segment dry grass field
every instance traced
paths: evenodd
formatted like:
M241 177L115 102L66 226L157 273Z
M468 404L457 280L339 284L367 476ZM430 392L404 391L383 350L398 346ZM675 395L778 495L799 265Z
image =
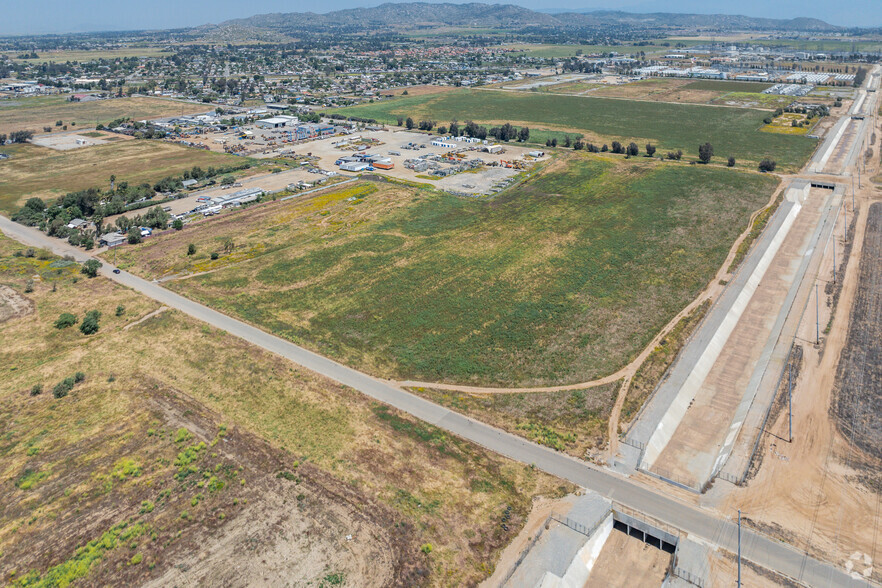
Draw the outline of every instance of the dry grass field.
M5 146L2 150L11 157L0 162L0 211L8 214L17 209L27 198L36 196L46 199L60 196L68 192L94 187L109 187L109 176L116 175L118 181L127 181L132 184L156 181L166 176L178 174L197 165L203 168L241 163L242 159L235 156L189 148L159 141L131 140L64 151L59 151L29 144Z
M155 302L102 278L86 279L74 264L45 255L21 256L24 248L0 236L0 285L14 293L0 300L26 300L0 322L0 364L4 377L0 386L0 577L5 585L62 585L77 579L90 585L171 584L247 585L288 582L292 576L306 582L366 586L475 584L491 572L500 549L515 535L529 511L533 494L569 491L549 477L493 455L236 339L171 310L143 319L158 309ZM99 332L86 336L78 329L89 309L101 312ZM53 325L63 311L76 315L77 324L60 330Z
M43 127L50 126L57 131L62 128L54 126L60 119L70 130L94 128L97 123L104 124L117 119L127 117L137 120L150 119L191 113L204 112L210 108L203 104L196 104L149 97L118 98L85 102L70 102L67 95L20 98L0 102L0 133L8 134L13 131L24 130L42 132Z
M26 63L62 63L70 61L85 62L102 59L109 60L121 59L129 57L154 57L164 55L169 55L173 52L163 47L128 47L117 49L81 50L39 51L36 59L20 59L16 57L23 52L8 52L7 55L14 61Z

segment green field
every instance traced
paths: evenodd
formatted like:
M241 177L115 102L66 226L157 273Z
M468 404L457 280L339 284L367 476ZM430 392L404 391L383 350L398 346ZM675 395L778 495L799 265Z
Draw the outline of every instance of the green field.
M759 110L584 97L486 90L463 90L434 96L398 97L384 101L339 109L339 113L375 119L393 124L401 116L411 116L416 120L427 118L442 122L471 119L481 123L496 124L509 121L516 125L584 133L588 139L596 142L625 141L635 140L640 146L651 140L661 151L679 149L688 155L696 156L699 144L710 141L719 157L735 156L739 161L757 162L765 157L774 158L782 170L793 170L802 166L815 148L815 140L804 137L771 136L758 132L767 113Z
M189 148L159 141L137 140L125 140L108 144L63 151L58 151L29 144L4 146L1 151L10 155L9 159L0 161L0 211L11 214L29 197L53 198L72 191L96 187L108 187L109 177L115 174L119 180L133 184L156 181L170 175L175 175L194 166L221 166L242 163L242 157Z
M443 193L381 184L346 188L339 197L328 195L238 214L116 252L118 264L148 277L193 272L209 272L191 278L168 282L168 287L330 356L381 376L436 381L530 385L580 382L613 372L638 353L662 326L707 284L753 211L763 206L776 183L774 178L720 168L574 155L531 181L490 201L463 200ZM222 250L226 238L237 244L229 256ZM188 243L196 243L197 255L185 256ZM208 260L212 250L224 254L217 262Z

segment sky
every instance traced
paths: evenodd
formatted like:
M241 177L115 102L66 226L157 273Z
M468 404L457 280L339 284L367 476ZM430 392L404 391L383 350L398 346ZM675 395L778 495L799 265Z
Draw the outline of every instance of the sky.
M378 5L384 0L325 0L319 3L314 0L197 0L50 0L0 0L0 35L10 35L122 30L162 29L194 26L271 12L325 12L347 8ZM548 0L544 1L497 0L497 3L513 3L537 10L605 10L614 9L635 12L680 12L740 14L778 18L802 16L819 18L833 24L845 26L882 26L882 0L741 0L737 2L714 0L582 0Z

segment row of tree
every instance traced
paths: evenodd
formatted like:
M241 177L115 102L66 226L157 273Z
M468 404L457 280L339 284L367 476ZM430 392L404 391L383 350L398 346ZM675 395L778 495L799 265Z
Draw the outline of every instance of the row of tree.
M5 134L0 134L0 145L4 145L8 142L13 144L18 143L24 143L33 138L34 132L29 130L21 130L9 133L9 135Z

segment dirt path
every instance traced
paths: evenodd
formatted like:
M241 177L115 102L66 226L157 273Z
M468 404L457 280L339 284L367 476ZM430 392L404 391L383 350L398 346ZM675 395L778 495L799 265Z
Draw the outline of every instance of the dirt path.
M170 309L166 306L161 306L161 307L147 314L141 318L123 327L123 330L128 330L133 327L146 321Z

